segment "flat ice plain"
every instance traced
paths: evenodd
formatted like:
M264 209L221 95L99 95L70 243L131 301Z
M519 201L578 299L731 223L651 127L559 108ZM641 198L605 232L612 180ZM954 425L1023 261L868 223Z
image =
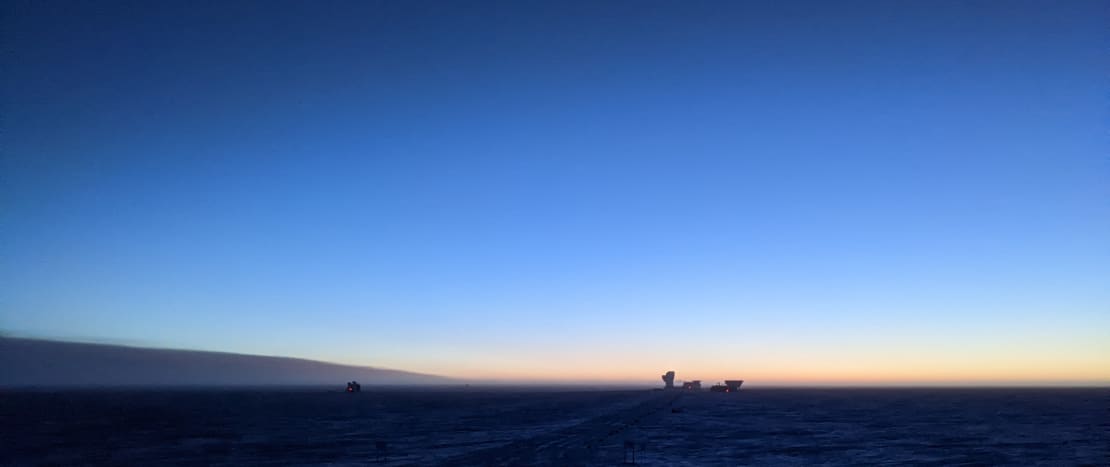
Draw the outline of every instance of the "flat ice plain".
M0 464L223 465L616 465L634 458L639 465L698 465L926 464L1110 465L1110 389L745 389L736 394L679 391L452 387L426 388L364 388L362 393L346 394L339 388L20 391L2 390L0 399Z

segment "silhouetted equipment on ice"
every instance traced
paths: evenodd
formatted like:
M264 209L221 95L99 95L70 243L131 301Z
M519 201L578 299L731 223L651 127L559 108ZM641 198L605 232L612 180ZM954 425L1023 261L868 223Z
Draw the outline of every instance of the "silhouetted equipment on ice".
M351 393L356 392L360 392L361 390L361 385L356 381L352 381L347 383L347 385L346 392Z
M744 380L726 380L724 384L717 384L711 387L709 391L716 392L723 392L728 393L740 391L739 390Z
M668 371L661 377L665 384L664 389L673 389L674 385L675 371Z
M731 393L739 391L744 381L742 380L725 380L723 384L717 384L709 388L711 392L720 392ZM675 371L669 371L661 377L665 384L664 389L675 389L674 383ZM701 380L692 380L683 382L682 387L683 390L702 390Z

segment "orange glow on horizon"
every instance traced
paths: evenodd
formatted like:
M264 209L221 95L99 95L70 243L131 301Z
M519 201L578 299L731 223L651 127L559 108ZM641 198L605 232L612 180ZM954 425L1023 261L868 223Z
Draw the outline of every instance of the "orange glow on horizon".
M748 371L702 369L684 373L681 367L636 372L598 369L583 369L561 372L536 370L530 371L436 372L440 375L463 379L483 379L529 383L593 382L598 383L662 385L661 379L655 374L674 369L677 373L676 382L699 380L713 382L729 379L745 379L745 386L800 386L823 385L841 386L850 385L882 386L893 385L1110 385L1110 374L1090 369L1083 371L1064 369L1043 369L1020 372L1003 369L954 369L933 368L926 372L921 371L886 369L843 371L835 369L822 369L767 371L754 370Z
M755 363L728 365L649 365L629 362L607 365L598 362L589 366L575 366L566 362L525 365L506 365L496 368L473 366L462 367L451 365L425 368L420 371L463 379L482 379L528 383L554 383L587 382L596 383L662 385L660 375L669 370L676 370L676 382L699 380L711 382L742 378L747 386L849 386L854 385L877 386L932 385L952 386L999 385L1110 385L1110 360L1091 357L1081 360L1029 362L1024 366L1017 362L981 360L947 361L902 361L894 363L877 360L821 364Z
M392 361L373 360L364 363L474 381L482 380L542 384L592 383L605 384L662 385L661 374L674 369L676 386L682 381L701 380L709 384L730 379L744 379L747 386L891 386L924 385L959 386L1008 385L1110 385L1110 344L1094 331L1088 336L1039 336L1035 339L970 340L965 342L946 341L940 336L902 342L883 338L876 340L845 340L781 342L774 346L749 340L728 348L727 342L704 341L691 350L686 345L662 346L646 341L640 346L582 345L550 346L519 343L509 352L485 351L454 355L403 355ZM730 352L712 351L724 345Z

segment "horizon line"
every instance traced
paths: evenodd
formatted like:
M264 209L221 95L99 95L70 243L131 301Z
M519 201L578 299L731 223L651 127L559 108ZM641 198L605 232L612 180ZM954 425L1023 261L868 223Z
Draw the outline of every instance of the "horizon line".
M297 356L245 353L232 351L150 346L84 338L66 339L13 334L9 331L0 331L0 339L12 339L66 344L87 345L157 351L208 353L251 357L287 359L354 368L395 371L440 378L451 382L422 384L413 386L475 385L484 386L589 386L655 388L661 386L649 379L612 378L608 379L564 377L566 378L494 376L486 378L467 378L424 371L342 362ZM784 380L780 378L768 379L761 384L758 379L745 379L746 388L803 388L826 389L853 388L1087 388L1110 387L1110 377L1098 379L1030 379L1026 378L975 380L943 379L901 380L896 379L840 380ZM273 384L261 384L227 385L241 387L259 386L288 387L302 386L310 387L315 385L291 385L277 383ZM403 386L408 384L377 383L368 386ZM218 387L222 385L181 385L181 387ZM94 387L111 387L111 385L90 385Z

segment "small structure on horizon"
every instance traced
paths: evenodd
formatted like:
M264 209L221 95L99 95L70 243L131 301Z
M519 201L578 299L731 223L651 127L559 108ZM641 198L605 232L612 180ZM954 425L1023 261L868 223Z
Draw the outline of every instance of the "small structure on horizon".
M743 380L726 380L724 384L717 384L711 387L709 391L714 392L734 393L739 391L740 387L743 383Z
M356 392L360 392L361 390L361 385L356 381L352 381L347 383L347 385L346 392L351 393Z
M708 389L712 392L722 392L731 393L738 392L745 380L725 380L724 384L718 383L713 385ZM671 389L675 389L674 381L675 377L675 371L671 370L662 375L661 378L665 384L663 390ZM702 390L701 380L690 380L682 383L681 388L684 390L689 390L698 391ZM657 391L661 389L654 389Z
M660 376L665 384L664 389L674 389L674 383L675 373L672 369L672 371L667 371L664 375Z

